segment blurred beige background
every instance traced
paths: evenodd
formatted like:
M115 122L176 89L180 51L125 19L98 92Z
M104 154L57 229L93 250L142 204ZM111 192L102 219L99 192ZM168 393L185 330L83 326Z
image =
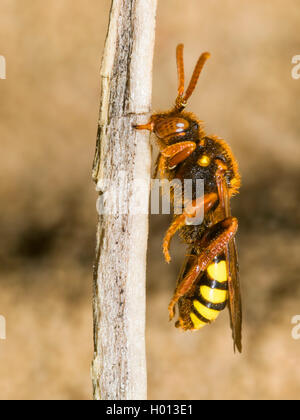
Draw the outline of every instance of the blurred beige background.
M198 333L181 333L168 322L167 307L185 251L185 247L176 240L172 246L173 264L167 267L161 255L161 241L169 220L167 216L151 217L148 265L147 345L149 380L149 398L158 399L257 399L300 398L300 341L291 339L292 317L300 312L299 172L300 150L300 120L299 115L300 81L291 77L292 57L300 53L299 0L263 2L256 0L242 2L238 0L160 0L158 10L153 89L153 110L166 109L174 102L176 91L175 46L184 41L186 69L188 78L200 53L206 49L212 53L188 107L206 122L207 132L217 134L228 141L239 161L243 179L241 194L234 199L233 210L240 222L238 239L244 308L244 351L241 356L233 354L228 315L225 310L214 324ZM95 144L99 102L99 71L110 6L110 0L51 0L0 0L0 52L7 60L7 80L0 80L0 178L1 217L0 222L0 313L7 319L7 341L0 341L0 399L91 399L90 363L92 358L92 269L96 218L95 205L96 196L91 178L91 168Z

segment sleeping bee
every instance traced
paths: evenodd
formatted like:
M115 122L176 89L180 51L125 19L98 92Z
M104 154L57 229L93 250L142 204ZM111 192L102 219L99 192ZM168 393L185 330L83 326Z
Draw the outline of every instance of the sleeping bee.
M176 51L178 78L178 94L174 106L170 111L153 114L147 124L134 126L140 130L146 129L155 134L160 151L156 165L156 173L162 179L183 181L188 179L192 181L193 188L197 180L204 180L204 190L198 197L194 190L188 204L173 186L172 197L174 207L180 200L184 209L181 214L176 214L165 236L163 243L163 251L166 262L170 262L169 250L171 238L178 231L180 236L188 246L187 254L179 276L174 294L168 308L171 321L174 317L176 304L180 315L175 325L184 330L198 330L214 321L223 309L228 306L235 350L242 351L241 338L242 315L235 236L238 226L237 218L231 216L230 201L231 197L239 192L240 178L237 163L228 145L220 138L205 134L202 121L198 120L194 114L184 111L187 102L194 90L203 67L210 54L206 52L201 55L195 67L189 86L184 95L184 78L183 45L179 44ZM204 215L202 221L199 225L191 223L191 219L195 219L201 210Z

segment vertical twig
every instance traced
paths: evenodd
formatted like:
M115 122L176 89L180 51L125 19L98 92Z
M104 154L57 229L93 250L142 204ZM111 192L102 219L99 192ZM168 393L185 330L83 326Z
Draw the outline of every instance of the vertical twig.
M101 71L102 90L98 136L93 172L93 176L100 194L98 202L99 218L97 233L97 244L94 277L94 358L92 368L92 376L95 399L146 399L145 318L145 289L146 255L148 231L148 218L147 214L150 188L150 168L151 160L148 134L136 131L132 128L133 124L145 122L150 109L152 85L152 64L155 28L156 0L113 0L110 15L110 19ZM145 211L138 210L137 206L142 206Z

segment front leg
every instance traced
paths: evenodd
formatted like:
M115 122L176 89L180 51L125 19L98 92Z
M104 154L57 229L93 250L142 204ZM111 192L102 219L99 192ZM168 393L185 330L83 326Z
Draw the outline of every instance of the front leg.
M161 155L165 158L167 163L168 169L172 169L191 155L196 148L196 143L193 141L182 141L184 142L179 142L168 146L164 148L161 152Z
M197 249L199 253L196 257L193 265L182 280L177 286L173 297L168 307L169 311L170 321L174 316L174 307L180 298L186 294L191 288L201 272L205 271L211 261L225 250L229 242L233 239L238 227L237 219L233 217L228 217L221 221L210 227L197 245Z
M192 141L182 141L184 142L179 142L172 145L162 148L157 160L156 165L155 174L155 178L159 173L160 178L166 178L166 172L173 169L180 163L190 156L196 148L196 143Z

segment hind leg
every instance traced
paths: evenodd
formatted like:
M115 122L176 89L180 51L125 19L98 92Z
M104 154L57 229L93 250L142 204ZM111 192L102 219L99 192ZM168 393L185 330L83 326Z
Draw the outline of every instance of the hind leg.
M236 233L238 226L237 218L229 217L217 223L209 228L201 240L197 245L197 249L199 250L199 255L195 258L195 262L187 273L177 286L173 297L168 307L170 320L174 317L174 308L179 299L187 293L191 288L201 272L204 272L212 260L223 252Z
M218 197L216 193L209 193L198 199L193 201L190 206L186 207L182 214L176 216L174 220L167 231L163 241L163 251L165 258L166 262L170 263L171 259L169 252L170 242L175 233L185 225L187 224L188 219L193 218L196 216L200 209L204 208L204 214L208 212L213 206L216 202Z

